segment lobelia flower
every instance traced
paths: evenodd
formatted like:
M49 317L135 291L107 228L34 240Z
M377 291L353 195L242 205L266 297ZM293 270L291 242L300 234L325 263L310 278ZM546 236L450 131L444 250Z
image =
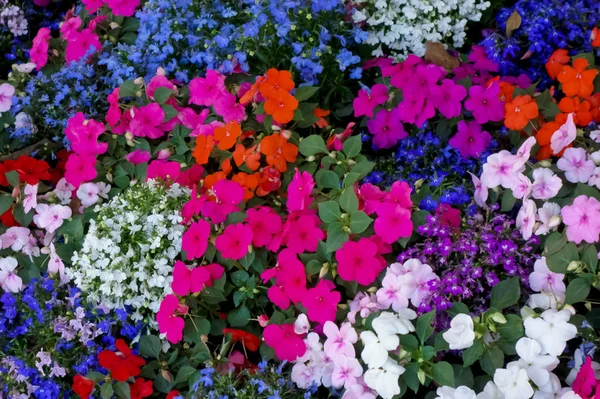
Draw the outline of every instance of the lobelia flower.
M572 205L564 206L561 212L563 221L566 226L566 234L569 241L574 242L578 244L582 241L592 244L598 241L600 233L600 219L598 216L600 213L600 203L595 197L588 197L583 194L574 199Z
M448 119L460 116L462 109L461 101L467 96L467 92L464 86L455 83L449 79L444 79L439 86L435 86L432 90L432 98L431 96L432 105L439 110L442 115Z
M469 173L471 176L473 185L475 186L474 199L476 204L481 207L487 207L486 203L488 196L488 188L485 186L483 184L479 178L470 172Z
M584 148L567 148L564 152L562 157L557 161L557 167L561 170L565 172L565 176L568 181L574 183L579 183L577 182L585 183L590 179L596 167L594 163L591 159L587 159L587 154Z
M0 258L0 285L5 291L15 293L19 292L23 288L22 280L16 273L15 271L18 265L18 263L16 259L12 257L8 257L4 258Z
M336 252L336 259L338 263L338 272L340 277L347 281L355 281L362 285L367 286L374 282L377 276L382 269L381 264L377 258L378 254L378 249L376 244L366 238L362 238L357 242L348 241L344 243L341 249Z
M93 47L96 52L100 52L102 50L102 46L98 36L91 29L87 28L79 32L75 31L70 33L67 43L65 54L65 58L68 63L79 60L82 57Z
M335 323L331 321L324 322L323 331L327 339L324 344L325 353L332 358L337 354L341 354L350 357L355 357L355 350L353 345L358 341L358 336L355 330L350 323L346 322L341 324L339 328Z
M562 186L562 181L559 176L555 175L550 168L538 168L533 171L533 177L534 181L532 187L532 198L547 200L552 198L557 195Z
M506 398L517 399L527 399L533 397L534 391L530 383L526 370L523 369L514 364L507 367L506 369L500 368L495 371L493 380L499 390L504 394Z
M543 386L549 383L551 371L558 366L559 360L554 356L541 354L542 348L538 342L530 338L522 337L516 344L515 348L517 353L520 358L518 361L509 363L506 367L509 367L514 364L526 371L529 378L539 387Z
M373 117L374 112L374 108L387 102L388 98L388 89L386 85L382 84L375 84L370 90L364 89L359 90L357 97L353 101L354 115L357 117L362 116Z
M406 370L396 362L388 358L381 368L371 368L365 372L364 378L367 385L374 390L384 399L392 399L393 397L401 392L399 385L399 378Z
M464 104L465 108L473 113L475 120L481 125L490 121L495 122L501 121L504 117L504 104L498 99L498 95L500 92L500 87L498 83L494 82L489 87L485 88L481 86L472 86L469 90L469 97Z
M2 83L0 86L0 113L6 112L10 110L12 105L12 98L15 93L15 87L8 83Z
M50 233L52 233L58 229L62 225L64 220L70 218L72 215L72 210L68 206L56 205L40 204L35 208L36 214L33 218L33 222L39 227L45 229Z
M95 167L96 163L96 157L87 155L70 154L65 166L66 171L65 176L66 181L75 187L79 187L84 182L90 181L96 178L97 172Z
M196 222L192 223L184 233L182 237L182 250L186 252L187 260L201 258L204 254L208 246L208 242L210 235L210 223L202 219L201 219Z
M132 116L130 126L132 134L137 137L147 137L151 139L156 139L161 137L164 135L164 131L159 127L163 124L165 117L165 112L158 103L152 103L139 107L133 107L130 112Z
M176 296L169 294L161 302L159 310L156 315L156 319L158 324L160 333L165 334L168 341L174 344L180 342L183 337L183 330L185 323L184 319L176 315L176 312L183 314L187 314L187 307L180 305Z
M442 386L435 391L438 396L434 399L476 399L477 397L476 393L471 389L465 386L461 386L454 388L447 386Z
M491 142L492 138L490 134L486 131L482 131L481 125L474 121L468 122L461 120L458 124L458 133L449 140L449 144L453 147L457 149L464 158L472 157L474 158L478 158Z
M399 118L399 113L397 108L390 111L383 109L378 111L374 119L367 121L367 127L369 131L373 136L373 144L378 148L390 148L396 145L398 141L408 136L408 134L405 130L402 123Z
M573 120L573 114L571 113L567 116L567 121L552 135L551 140L551 148L554 154L557 154L570 144L576 139L577 133L575 124Z
M307 315L310 320L319 324L323 324L328 321L334 321L336 317L337 307L341 299L341 294L337 291L335 291L335 286L330 280L320 280L318 284L313 288L307 290L305 295L302 301L302 305L307 309Z
M294 361L306 352L306 345L301 337L294 332L294 326L291 324L284 324L280 325L270 324L263 330L263 336L266 344L275 349L275 353L280 360Z
M136 149L136 150L129 153L125 156L125 159L131 163L135 165L146 163L151 159L151 153L148 151L140 149Z
M76 193L77 197L81 202L82 207L88 207L98 202L99 198L99 188L97 184L93 183L84 183L79 186Z
M241 223L236 223L226 227L223 233L216 238L215 242L215 246L218 251L220 251L223 258L228 259L238 260L244 257L248 252L249 246L251 245L253 236L252 230L247 226Z
M455 350L467 349L473 345L475 337L473 320L469 315L463 314L458 314L450 321L450 329L443 333L443 337L446 342L448 342L450 349Z
M516 227L520 229L523 239L528 240L532 235L536 220L537 208L534 201L529 199L524 201L523 200L523 204L519 211L517 215L516 222Z
M532 317L525 319L524 324L526 336L535 340L540 344L542 349L541 353L551 355L557 357L561 355L566 347L566 343L577 335L577 328L572 324L568 323L572 313L568 310L559 311L552 309L548 309L541 314L541 317L536 318Z
M288 200L286 204L288 211L300 211L308 209L313 199L311 196L312 191L315 185L315 182L311 174L305 171L301 172L296 169L294 176L288 187Z
M107 0L106 2L108 6L112 12L115 16L122 16L129 17L134 15L136 8L140 5L140 0Z
M533 291L553 294L559 297L564 297L566 290L564 279L565 275L550 271L546 263L546 257L542 257L534 262L534 271L530 274L529 279L530 286Z

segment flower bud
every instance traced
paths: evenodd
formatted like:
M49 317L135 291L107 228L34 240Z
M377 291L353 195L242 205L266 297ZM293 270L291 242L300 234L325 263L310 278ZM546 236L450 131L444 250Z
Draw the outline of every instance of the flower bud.
M280 131L281 129L281 127L277 125L272 125L271 128L273 131Z
M265 327L267 326L269 322L269 318L267 315L263 314L264 315L259 315L257 320L258 320L259 325L264 328Z
M538 164L542 167L548 168L551 167L552 164L551 163L549 160L542 160L544 161L540 161Z
M283 137L287 139L288 141L291 138L292 134L293 133L289 130L283 130L281 133Z
M352 159L348 160L347 162L349 166L353 166L356 165L356 162Z
M507 321L505 317L499 312L495 312L497 313L492 314L490 318L497 323L501 324L505 324Z
M329 154L329 157L333 159L335 159L337 157L337 153L335 151L331 151Z
M567 268L568 271L574 271L578 269L581 265L581 262L577 261L573 261L571 262L570 262Z
M315 161L315 157L314 155L310 155L306 160L309 162L313 162Z
M161 160L166 159L168 159L172 154L170 150L165 148L160 150L157 155L157 159Z
M134 137L132 132L128 131L125 134L125 136L126 140L130 141L133 140Z
M537 315L537 314L534 310L527 306L526 306L522 308L520 313L523 320L528 319L526 318L536 317Z
M597 166L599 166L600 164L600 151L597 151L590 154L590 157Z
M111 29L115 29L119 28L120 25L119 24L115 22L111 22L109 25Z
M137 90L139 91L136 91L136 97L142 97L143 94L141 90Z
M324 264L320 270L319 274L319 278L323 279L322 278L329 272L329 265L325 264L325 266Z
M558 227L561 223L562 222L562 218L558 215L553 215L549 220L548 225L550 228L554 228Z
M426 375L424 371L421 369L419 369L418 374L418 378L421 384L424 384L426 379Z
M370 287L367 291L370 293L376 293L378 289L377 287Z
M144 82L143 78L141 77L139 77L134 80L134 84L138 85L142 85Z
M157 75L162 76L166 76L166 72L164 68L160 67L158 67L156 73Z

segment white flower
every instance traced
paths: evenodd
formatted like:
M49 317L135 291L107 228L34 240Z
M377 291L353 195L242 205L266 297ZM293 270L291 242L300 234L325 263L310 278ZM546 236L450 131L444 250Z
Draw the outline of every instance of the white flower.
M18 265L17 260L11 257L7 257L5 258L0 258L0 286L6 291L15 293L20 291L22 287L22 279L17 275L15 271Z
M446 342L448 342L450 349L455 350L459 350L468 348L472 346L475 338L473 319L468 314L457 314L451 321L449 330L443 333L443 337Z
M522 369L515 365L510 365L505 369L496 369L493 380L499 390L504 394L506 398L515 399L527 399L533 397L534 391L530 383L526 370Z
M568 391L562 394L562 396L560 396L560 399L582 399L581 396L577 394L571 390L568 390Z
M33 218L34 223L39 227L46 229L50 233L54 232L62 225L64 220L70 218L72 215L72 211L68 206L55 205L39 204L35 209L37 214Z
M395 335L390 335L379 337L374 333L370 331L365 331L361 333L360 337L363 344L363 350L361 354L362 360L367 364L369 368L374 368L381 367L388 359L388 351L396 350L399 345L399 338Z
M566 347L566 343L577 335L577 328L568 322L571 316L571 312L567 310L557 311L553 309L548 309L542 313L540 318L527 318L524 322L526 336L532 338L538 342L541 346L543 354L549 354L557 357L561 355Z
M297 318L294 324L294 331L295 333L300 335L308 333L308 332L310 328L310 324L306 315L304 314L300 314Z
M456 389L448 386L444 386L438 388L436 392L437 396L436 399L476 399L476 393L471 389L465 386L460 386Z
M534 262L534 271L530 274L529 279L530 286L533 291L553 294L564 297L566 289L564 281L563 282L565 275L550 271L546 263L546 257L542 257Z
M480 393L477 395L477 399L505 399L505 395L501 392L493 381L489 381L484 387L484 391Z
M562 388L560 380L555 374L549 372L549 378L547 382L542 385L538 385L538 391L534 395L533 399L550 399L561 398L565 394L572 390L569 388Z
M27 62L29 63L20 64L16 66L17 71L23 73L29 73L35 69L36 68L36 64L32 62Z
M509 363L509 367L511 364L515 364L520 368L525 369L529 378L539 387L549 383L550 373L559 363L558 359L554 356L548 355L541 355L542 348L538 342L530 338L522 337L517 343L515 348L520 358L518 361Z
M386 361L381 368L372 368L367 371L364 376L364 380L368 387L376 391L383 399L390 399L400 393L399 380L400 375L404 373L405 369L396 362L390 359L386 359Z
M383 312L376 318L372 322L372 327L379 336L386 335L398 335L396 334L404 335L415 330L411 320L416 319L416 313L410 309L403 309L396 313Z
M535 232L536 235L544 235L551 231L555 231L561 223L561 208L557 203L545 202L542 208L538 209L538 216L537 218L541 223Z

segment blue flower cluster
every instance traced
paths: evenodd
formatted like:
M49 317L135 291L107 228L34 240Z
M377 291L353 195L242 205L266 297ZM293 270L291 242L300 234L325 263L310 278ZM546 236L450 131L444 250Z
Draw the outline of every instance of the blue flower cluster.
M392 156L382 156L378 153L375 159L376 165L375 170L365 178L364 182L382 186L389 187L394 181L401 180L410 184L413 189L417 186L427 186L432 193L424 198L419 206L423 209L431 211L436 209L439 203L443 203L456 206L464 205L470 202L472 197L472 185L468 172L478 175L484 162L492 149L496 147L496 143L492 142L488 149L477 159L464 159L457 150L448 145L442 146L440 137L429 131L423 131L414 136L410 136L400 141Z
M550 82L543 65L557 48L566 48L573 54L591 51L591 45L590 34L592 29L600 20L600 2L593 0L551 0L541 2L537 0L518 0L514 6L501 9L495 17L499 32L490 32L481 43L485 48L487 56L498 64L502 75L516 75L525 74L533 81L541 80L541 86L546 87ZM505 35L506 23L510 16L516 10L522 18L521 25L508 39Z
M206 69L216 69L226 74L236 71L263 73L265 65L287 69L293 66L303 83L311 84L330 79L341 79L347 71L352 79L361 78L360 58L356 53L357 45L367 39L367 33L343 21L344 8L340 0L273 0L258 2L254 0L213 0L205 2L154 0L149 0L136 15L141 21L137 41L130 49L129 61L142 68L146 76L153 76L159 66L181 82L186 82Z

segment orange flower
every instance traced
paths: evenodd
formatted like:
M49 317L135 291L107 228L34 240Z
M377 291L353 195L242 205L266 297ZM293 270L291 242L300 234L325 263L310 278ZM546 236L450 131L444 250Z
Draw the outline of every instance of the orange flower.
M573 119L575 124L581 126L587 126L592 120L591 105L587 100L580 101L580 99L576 97L570 98L565 96L559 103L558 108L565 114L560 114L556 116L555 120L562 125L566 122L568 114L572 113L574 114Z
M562 83L562 89L565 95L572 97L573 96L587 97L592 94L594 87L593 81L599 70L593 69L586 70L589 62L584 58L578 58L573 61L573 67L566 65L563 66L557 80Z
M273 134L262 139L260 146L260 150L262 154L266 155L266 159L268 164L276 168L280 172L284 173L287 169L287 162L295 162L298 154L298 146L288 142L286 138L279 134Z
M546 160L544 159L549 159L552 155L552 150L550 145L546 145L544 146L540 146L539 151L535 154L535 158L539 161Z
M203 181L203 187L207 189L209 189L213 187L216 182L226 179L226 175L223 171L219 171L212 174L206 176Z
M241 127L238 123L234 121L229 121L226 125L214 128L214 136L218 143L218 148L222 150L227 150L234 146L238 138L241 134Z
M266 73L266 77L260 84L259 89L261 94L266 98L275 97L278 93L281 89L282 90L288 93L294 89L295 85L290 72L286 70L282 70L280 71L274 68L270 68Z
M233 153L233 157L235 164L239 167L245 162L248 168L252 171L257 170L260 166L260 153L256 151L257 146L254 146L246 150L242 144L237 144L234 152Z
M314 116L318 118L317 123L316 121L313 127L318 126L319 128L323 128L328 126L329 125L327 121L324 117L329 115L331 111L327 110L324 110L319 108L315 108L314 112Z
M260 175L259 173L252 174L248 174L244 172L240 172L233 176L231 180L241 185L244 189L244 199L247 201L254 196L254 192L257 187L259 183Z
M570 58L566 49L559 49L554 52L548 60L546 64L545 63L546 70L548 74L552 79L556 79L561 71L563 66L569 62Z
M266 113L272 116L274 121L278 123L283 124L290 122L294 116L294 112L298 107L298 101L293 96L283 89L279 89L271 96L267 98L264 107Z
M531 119L538 117L538 107L535 101L528 95L515 97L511 103L505 104L505 110L506 114L505 119L505 126L510 129L515 130L520 130L524 128Z
M592 42L592 46L594 47L600 47L600 31L597 27L593 28L591 35Z
M221 164L221 170L227 175L232 171L231 160L231 158L226 158Z
M543 124L536 134L536 138L537 142L540 146L549 146L550 144L552 135L563 125L558 122L554 121Z
M251 101L255 96L258 92L261 84L266 78L263 76L259 76L256 81L251 87L239 100L240 104L244 105Z
M515 87L511 84L507 82L501 82L499 83L500 91L497 97L502 101L508 103L512 101L513 97L513 94Z
M253 352L257 352L262 342L260 338L255 335L245 331L237 329L229 328L225 328L221 331L224 335L231 334L232 342L241 342L244 347Z
M193 155L196 160L197 164L203 165L207 163L211 152L214 146L214 140L213 136L198 135L196 139L196 147L194 148Z

